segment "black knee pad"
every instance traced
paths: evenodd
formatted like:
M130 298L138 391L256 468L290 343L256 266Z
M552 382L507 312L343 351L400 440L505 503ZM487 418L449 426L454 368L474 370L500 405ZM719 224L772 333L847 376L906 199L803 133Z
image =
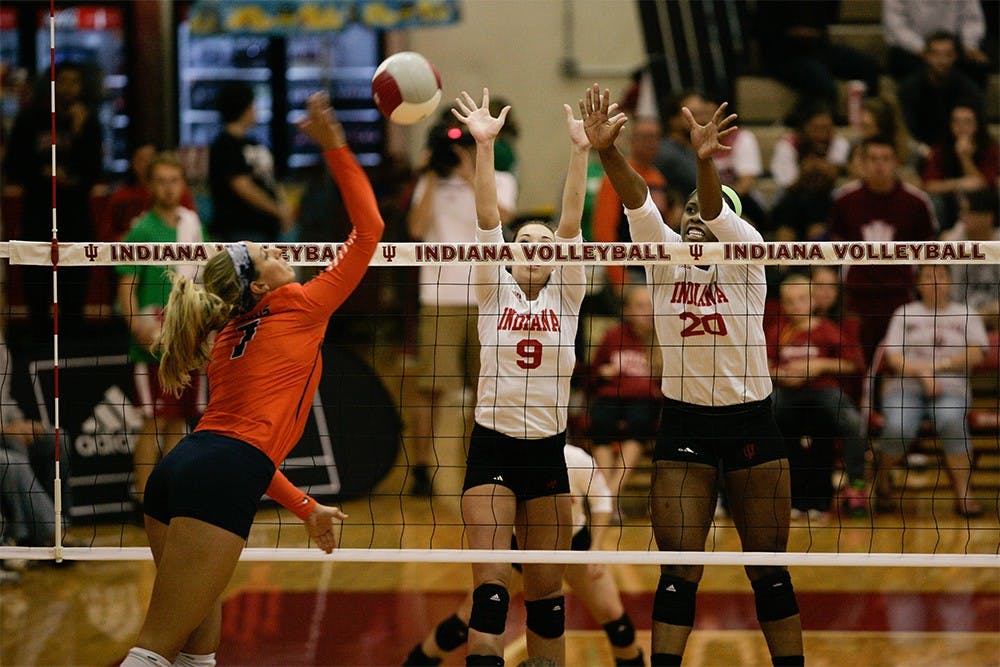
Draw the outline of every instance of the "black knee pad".
M499 667L503 667L505 663L503 656L481 655L468 655L465 663L467 667L474 666Z
M505 587L497 584L482 584L473 591L473 604L469 627L480 632L501 636L504 632L510 599L509 594Z
M468 635L468 627L457 615L453 615L440 623L437 627L435 633L435 640L440 649L446 652L453 651L467 641Z
M624 648L629 646L635 641L635 631L633 623L627 613L623 613L621 617L603 625L604 630L612 646L619 648Z
M781 571L751 582L754 593L757 619L763 622L782 620L800 613L798 607L789 573L785 571Z
M686 627L693 627L695 614L695 600L698 584L669 575L661 574L654 599L652 619L657 622Z
M526 625L528 629L541 637L548 639L554 639L563 635L565 627L565 602L564 595L552 598L525 601L526 613Z
M417 644L408 656L403 663L405 667L435 667L442 662L442 658L432 658L424 653L420 644Z

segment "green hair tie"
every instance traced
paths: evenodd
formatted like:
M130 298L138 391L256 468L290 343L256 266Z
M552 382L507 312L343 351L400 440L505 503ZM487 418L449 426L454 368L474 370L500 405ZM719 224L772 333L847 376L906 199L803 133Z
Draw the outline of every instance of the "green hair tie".
M730 186L722 185L721 187L723 194L727 196L732 207L736 215L740 217L742 213L742 203L738 195Z

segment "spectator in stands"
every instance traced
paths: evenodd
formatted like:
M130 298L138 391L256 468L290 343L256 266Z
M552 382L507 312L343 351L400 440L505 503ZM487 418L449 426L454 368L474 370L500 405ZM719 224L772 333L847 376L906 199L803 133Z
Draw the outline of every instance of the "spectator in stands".
M666 126L667 134L662 141L655 160L655 165L666 178L668 183L686 196L696 188L697 161L696 154L690 142L689 131L682 109L687 107L699 122L705 122L714 110L700 93L693 90L685 90L671 97L666 104Z
M946 2L926 2L922 0L883 0L882 11L882 24L885 42L888 46L888 68L891 76L900 81L922 68L923 62L922 55L926 46L925 37L939 31L946 31L959 37L962 56L959 64L967 74L985 88L986 77L989 72L989 58L980 47L986 32L986 22L980 0L950 0Z
M508 172L516 175L518 170L518 160L514 144L519 134L519 127L512 111L508 113L504 126L495 143L495 167L496 171ZM491 114L495 116L505 107L510 106L506 98L498 97L490 101Z
M959 195L964 192L997 186L1000 169L1000 145L991 137L976 101L959 101L951 110L949 128L944 140L932 148L923 170L923 189L930 194L942 229L950 229L958 217Z
M849 183L836 192L831 215L830 233L833 239L841 241L928 241L934 239L937 227L930 200L924 192L913 186L902 182L897 175L898 163L894 144L890 139L875 137L864 141L861 148L863 177L860 181ZM845 309L860 319L859 336L866 362L870 362L876 346L884 334L890 317L896 308L912 299L914 280L912 267L907 265L877 266L849 266L844 282Z
M898 495L893 493L889 473L904 460L908 445L916 437L925 416L930 419L940 443L956 497L954 508L957 515L968 517L981 515L983 508L971 493L971 455L967 419L970 397L968 374L981 360L988 340L981 318L966 305L949 300L952 282L948 265L923 265L919 268L917 284L920 300L903 305L895 311L883 342L885 375L882 379L882 407L884 427L875 445L877 509L881 511L897 511Z
M107 202L107 218L103 223L104 228L98 231L98 239L108 241L118 241L126 235L139 216L150 209L152 202L152 194L149 184L149 167L157 152L156 148L152 142L140 142L133 150L130 161L130 169L127 182L112 192ZM195 210L194 197L189 187L185 186L181 201L181 205L188 209Z
M782 191L772 212L776 240L816 239L825 236L832 200L832 194L837 180L846 167L850 149L849 141L835 129L832 110L823 102L813 100L800 103L793 114L795 121L795 130L779 139L775 146L770 168L773 178Z
M731 149L727 151L721 151L713 156L722 184L731 187L739 196L743 204L743 217L747 219L759 229L769 229L769 217L757 188L757 180L763 173L762 156L757 138L751 130L746 127L740 127L733 133L723 138L721 143ZM715 102L707 102L706 106L713 107Z
M188 430L187 419L196 420L200 413L198 405L199 384L198 375L178 398L161 389L158 376L159 357L151 352L151 347L160 333L162 325L161 314L171 290L170 267L159 265L121 265L116 268L119 276L118 301L131 335L129 357L132 363L135 386L135 403L144 413L144 426L134 446L134 494L141 507L147 480L158 460L175 446ZM202 241L201 223L198 214L180 204L186 187L185 167L175 153L165 152L155 155L148 168L152 205L135 223L123 240L128 243L197 243ZM197 272L196 265L179 265L172 270L194 279Z
M432 446L434 410L444 396L459 394L477 383L479 364L476 299L471 284L471 268L466 266L421 267L417 343L417 369L406 371L416 376L417 392L411 404L410 457L413 479L410 494L429 497L433 492L430 468L434 459ZM428 163L416 184L407 221L410 237L418 242L475 243L475 194L473 184L475 172L475 141L464 127L452 122L449 109L442 117L443 121L431 129L428 138ZM513 173L498 171L496 175L498 201L502 223L509 223L516 211L517 183ZM459 405L468 405L467 401L457 400Z
M653 118L637 118L630 124L628 161L646 182L657 207L665 217L668 209L666 190L668 182L654 163L660 143L662 133L660 121ZM593 221L594 240L605 242L626 242L630 240L624 209L609 179L605 176L594 206ZM626 272L624 266L605 266L606 276L615 293L615 297L620 300ZM637 275L640 279L643 272L640 266L637 270Z
M215 240L227 242L253 241L258 242L276 242L283 233L290 232L294 224L294 216L283 197L274 175L274 159L269 149L249 135L258 122L253 87L243 82L227 82L220 90L217 104L224 127L210 146L209 161L209 183L212 199L213 212L209 230Z
M951 297L954 302L967 304L982 317L988 331L1000 331L1000 264L977 263L973 264L957 264L952 267L953 283ZM1000 230L997 225L1000 204L996 187L965 193L961 199L959 220L953 228L942 234L942 241L1000 241Z
M847 172L848 178L859 179L863 176L861 168L862 161L860 147L865 139L880 136L893 140L900 166L899 177L906 182L915 183L919 181L917 170L918 158L922 160L926 156L919 154L917 144L909 134L898 103L892 97L874 97L863 100L857 137L852 143Z
M853 471L848 465L848 480L844 495L851 511L865 506L856 502L865 496L864 458L866 446L859 409L841 388L842 377L862 372L864 363L859 344L844 336L839 324L813 313L810 277L794 272L784 280L780 289L782 317L767 330L767 342L771 374L775 381L773 400L775 418L785 439L791 470L792 508L820 520L828 516L834 492L832 482L835 442L839 439L846 460L855 463Z
M836 80L860 79L866 83L866 95L875 96L879 91L879 65L871 56L853 48L832 42L829 36L829 26L839 19L839 0L819 0L808 2L757 2L756 32L765 71L797 91L802 99L824 101L831 109L836 108L838 99Z
M661 358L655 352L656 348L651 295L643 283L626 284L623 294L622 324L611 328L605 334L592 361L591 377L590 430L593 455L608 482L615 503L613 517L620 520L622 513L619 499L630 475L642 452L643 446L653 440L657 432L662 396L659 386Z
M91 196L103 174L103 154L102 131L96 108L98 103L99 75L80 64L65 62L56 68L55 81L55 140L58 147L55 193L59 209L58 224L60 241L88 241L94 238L94 230L91 215ZM52 237L52 141L49 76L46 70L36 84L32 97L19 114L12 129L5 154L4 172L8 183L21 186L24 200L23 218L17 239L33 241L49 241ZM35 339L52 335L52 271L50 267L25 267L21 269ZM82 326L87 290L88 268L64 268L60 269L59 307L62 333L70 333Z
M27 418L11 392L14 369L4 334L0 330L0 506L0 518L0 532L5 540L24 546L52 546L54 542L55 521L54 492L56 442L53 431L45 427L41 422ZM62 510L66 525L72 508L70 477L70 449L66 432L61 431L60 477L62 481Z
M975 83L956 67L959 51L958 42L953 33L939 31L927 36L923 54L924 66L899 84L898 99L911 135L919 142L925 145L920 152L929 152L929 148L945 140L950 122L950 111L959 100L975 100L978 105L982 105L982 93Z

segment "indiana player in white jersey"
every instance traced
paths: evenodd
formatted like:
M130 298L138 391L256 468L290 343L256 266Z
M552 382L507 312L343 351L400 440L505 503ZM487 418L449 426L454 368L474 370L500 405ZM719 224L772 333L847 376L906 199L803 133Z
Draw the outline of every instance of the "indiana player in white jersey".
M523 549L569 549L573 525L567 470L563 454L570 380L575 364L574 340L586 282L583 266L513 266L484 265L476 267L473 277L478 304L481 366L474 427L470 442L461 508L470 549L507 549L514 529ZM495 117L490 115L488 90L484 89L481 106L464 91L453 112L476 140L476 174L477 240L486 243L503 243L495 184L493 145L509 110L507 106ZM563 576L564 564L524 564L524 580L528 653L565 665ZM504 627L509 601L510 564L486 563L473 565L474 588L466 665L502 665ZM515 243L582 242L580 227L586 183L586 168L589 145L580 120L575 120L569 106L564 105L571 147L560 222L555 234L542 222L527 223L515 231Z
M609 103L609 94L595 86L587 91L582 110L586 132L625 208L633 242L688 242L695 266L648 266L647 279L651 286L657 335L664 359L662 388L665 398L660 434L654 454L655 468L650 501L653 530L659 549L666 551L703 551L714 512L717 471L722 468L732 516L745 551L785 551L787 543L790 509L789 468L782 441L771 412L771 392L762 322L766 290L763 266L696 266L699 245L712 242L762 241L762 236L733 211L739 204L734 192L727 203L711 156L727 149L719 140L735 131L735 115L726 116L724 102L704 126L697 123L688 109L683 109L697 156L697 190L688 199L682 216L680 236L667 226L650 198L647 186L613 144L626 120ZM679 665L694 620L695 595L704 567L699 565L663 565L653 608L652 665ZM755 595L756 611L775 665L803 665L801 621L787 568L776 566L746 566Z
M637 643L633 622L626 612L613 575L607 566L594 564L571 564L566 566L564 576L576 597L584 603L594 619L602 626L611 645L616 667L644 665L643 653ZM572 551L600 550L612 513L612 493L603 474L589 453L576 446L568 444L563 448L569 479L573 515ZM452 615L437 624L410 652L403 664L408 667L439 666L444 656L460 647L467 639L474 596L470 593L462 602ZM510 548L519 548L515 541Z

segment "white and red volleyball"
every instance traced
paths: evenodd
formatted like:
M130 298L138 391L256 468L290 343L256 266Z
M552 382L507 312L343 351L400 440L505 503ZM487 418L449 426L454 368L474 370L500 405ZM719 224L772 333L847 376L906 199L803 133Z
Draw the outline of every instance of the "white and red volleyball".
M392 122L404 125L408 125L418 122L435 111L439 104L442 96L440 75L431 63L423 56L415 52L405 51L388 56L378 67L372 80L372 92L374 100L381 113Z

